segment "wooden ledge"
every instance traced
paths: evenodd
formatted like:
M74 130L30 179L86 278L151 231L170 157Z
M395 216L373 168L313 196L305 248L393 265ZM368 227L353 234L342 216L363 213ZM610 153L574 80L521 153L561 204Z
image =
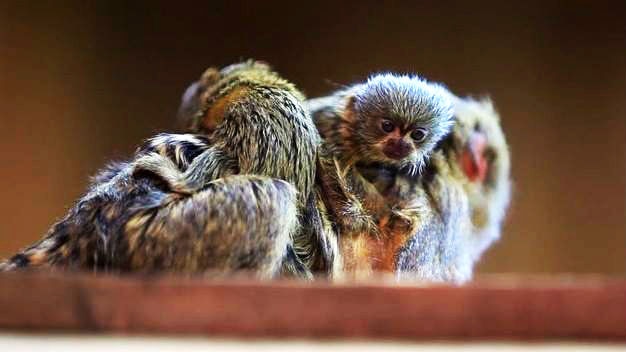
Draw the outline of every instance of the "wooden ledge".
M100 276L81 274L44 273L0 273L0 329L27 331L53 330L57 331L167 334L184 334L249 337L296 337L335 338L340 337L422 339L581 339L626 341L626 280L597 278L542 279L506 277L487 278L463 287L436 286L420 287L375 282L344 284L289 282L262 282L242 279L226 280Z

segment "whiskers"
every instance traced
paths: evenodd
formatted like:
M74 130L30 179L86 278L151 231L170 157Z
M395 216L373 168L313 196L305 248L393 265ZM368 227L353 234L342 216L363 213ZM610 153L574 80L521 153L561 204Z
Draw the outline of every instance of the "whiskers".
M408 160L403 162L400 167L400 171L412 177L421 175L424 170L426 162L425 161L425 156L421 155L414 160Z

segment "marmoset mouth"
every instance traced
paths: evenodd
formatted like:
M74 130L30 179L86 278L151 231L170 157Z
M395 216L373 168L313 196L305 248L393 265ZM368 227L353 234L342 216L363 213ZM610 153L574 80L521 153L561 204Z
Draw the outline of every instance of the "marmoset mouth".
M394 143L390 142L385 145L383 149L383 153L388 157L392 159L399 160L406 158L410 154L412 149L410 144L400 141Z
M467 144L461 155L461 165L464 172L470 181L474 182L475 181L483 182L487 176L488 168L488 163L484 154L487 144L485 135L480 132L473 132L470 136Z

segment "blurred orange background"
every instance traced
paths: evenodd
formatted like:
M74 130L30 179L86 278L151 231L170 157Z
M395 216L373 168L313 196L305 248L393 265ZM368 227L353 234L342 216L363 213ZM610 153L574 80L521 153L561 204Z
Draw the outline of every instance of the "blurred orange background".
M0 256L4 257L42 236L84 190L89 176L111 159L126 159L143 139L155 133L176 129L175 113L183 90L209 65L223 66L243 58L263 59L312 97L327 93L340 85L362 80L371 72L386 70L419 73L432 80L445 82L456 94L491 95L501 114L512 152L515 192L502 240L489 251L479 267L480 272L550 273L563 272L626 274L626 9L623 2L581 2L543 1L534 3L480 2L419 2L383 7L377 2L310 4L252 2L248 4L222 4L207 2L202 5L151 1L143 4L107 1L89 4L68 1L41 3L13 1L0 3L0 192L3 200L0 204Z

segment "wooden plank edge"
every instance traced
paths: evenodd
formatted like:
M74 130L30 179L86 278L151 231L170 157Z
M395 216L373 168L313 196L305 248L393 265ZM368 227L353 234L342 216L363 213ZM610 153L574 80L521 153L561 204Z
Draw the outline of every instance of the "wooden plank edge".
M321 282L312 284L292 281L262 282L242 279L226 280L185 279L176 277L122 277L101 275L50 273L0 273L0 328L24 331L58 331L157 334L184 334L234 337L361 338L425 340L442 339L466 340L487 339L527 340L546 339L569 339L626 341L626 279L514 280L488 280L461 287L436 286L420 287L375 282L335 284Z

